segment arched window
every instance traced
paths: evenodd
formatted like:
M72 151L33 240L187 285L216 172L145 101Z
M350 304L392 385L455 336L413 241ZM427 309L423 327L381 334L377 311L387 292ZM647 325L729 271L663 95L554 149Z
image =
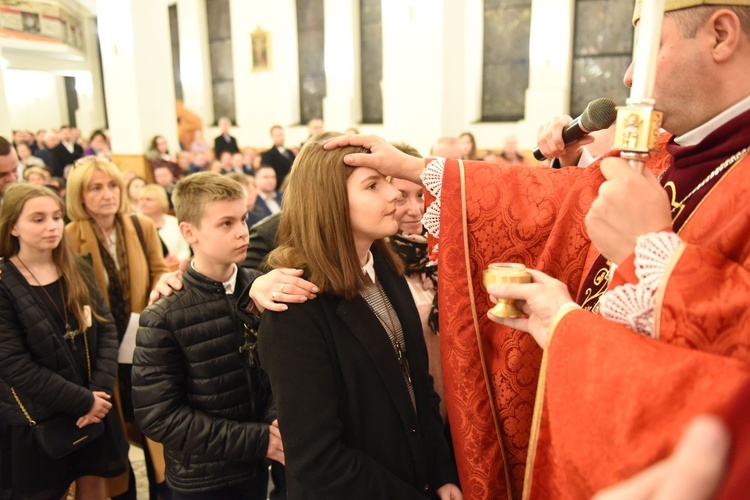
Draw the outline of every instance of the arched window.
M382 0L360 0L360 39L361 61L361 83L362 123L371 124L383 124L383 103L381 86L383 71L382 15L381 6Z
M300 117L301 123L306 123L315 118L323 118L323 99L326 95L326 85L324 49L324 0L296 0L297 18L299 65L300 111Z
M632 54L633 28L629 21L632 17L633 0L576 0L576 6L570 106L570 116L578 116L590 101L600 97L608 97L619 105L624 105L630 91L623 85L623 76L630 63Z
M206 5L208 29L214 110L214 114L217 119L224 116L230 118L236 125L235 87L234 82L234 67L232 43L230 0L206 0Z
M518 121L524 117L525 105L525 95L529 81L529 50L531 7L531 0L484 0L484 21L482 102L481 113L484 122Z

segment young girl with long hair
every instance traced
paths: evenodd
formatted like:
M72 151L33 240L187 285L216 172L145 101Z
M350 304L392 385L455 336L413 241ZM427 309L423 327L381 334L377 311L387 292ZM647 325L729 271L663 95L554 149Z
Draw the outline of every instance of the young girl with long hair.
M308 142L296 159L279 228L279 247L267 257L270 267L305 269L305 278L315 283L322 291L316 300L290 305L284 313L264 312L259 335L261 361L271 380L285 452L289 499L462 499L455 470L449 454L438 409L438 400L428 373L428 361L420 319L403 274L403 264L383 239L399 230L395 215L400 193L375 169L347 167L343 162L344 155L366 151L353 147L325 151L320 142Z
M101 499L105 497L103 478L119 475L126 470L127 444L111 402L117 368L117 337L114 322L86 264L74 256L65 239L62 202L50 188L32 184L15 184L6 191L0 217L0 347L0 419L0 497L5 498L44 499L61 498L75 480L77 498ZM37 428L62 414L71 416L70 430L104 422L104 432L83 446L61 457L53 459Z

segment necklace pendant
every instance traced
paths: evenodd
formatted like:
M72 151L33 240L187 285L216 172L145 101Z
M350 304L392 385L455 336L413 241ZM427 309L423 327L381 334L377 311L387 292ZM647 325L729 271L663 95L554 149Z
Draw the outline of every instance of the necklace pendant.
M80 330L71 331L69 325L66 325L66 332L63 337L65 340L69 341L72 348L73 350L77 349L76 345L75 344L75 338L79 333L80 335Z

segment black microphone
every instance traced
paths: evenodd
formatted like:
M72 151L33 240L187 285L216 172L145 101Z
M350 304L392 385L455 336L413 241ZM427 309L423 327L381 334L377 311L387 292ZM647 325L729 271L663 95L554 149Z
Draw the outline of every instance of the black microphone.
M562 136L566 147L578 141L590 133L594 131L605 129L612 125L616 119L617 112L615 103L611 100L607 98L599 98L589 103L582 114L567 125L563 131ZM535 148L533 152L534 157L539 161L546 159L539 149Z

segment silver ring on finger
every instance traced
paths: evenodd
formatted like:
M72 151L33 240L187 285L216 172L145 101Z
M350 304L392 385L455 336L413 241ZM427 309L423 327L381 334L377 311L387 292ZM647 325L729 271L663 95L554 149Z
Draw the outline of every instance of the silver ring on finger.
M279 291L281 292L279 293L284 293L284 291L285 283L282 283Z

